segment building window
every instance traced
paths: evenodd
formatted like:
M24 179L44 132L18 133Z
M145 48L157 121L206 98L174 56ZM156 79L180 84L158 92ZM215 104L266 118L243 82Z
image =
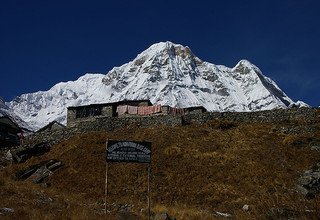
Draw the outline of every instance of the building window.
M102 114L102 107L83 107L85 108L77 109L76 110L76 118L81 118L93 116L97 116Z

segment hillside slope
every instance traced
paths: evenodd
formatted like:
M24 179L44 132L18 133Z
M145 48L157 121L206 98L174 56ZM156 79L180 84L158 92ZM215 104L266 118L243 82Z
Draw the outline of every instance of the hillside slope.
M320 214L319 206L320 196L308 200L296 191L297 180L302 173L320 161L320 151L311 150L311 146L320 146L320 130L319 111L317 122L312 124L300 121L278 124L258 123L237 123L222 121L211 121L203 125L196 124L180 127L157 126L150 128L122 129L111 132L93 133L79 135L55 145L50 152L42 156L30 159L26 163L0 169L1 183L0 201L6 201L1 205L16 210L11 216L33 217L37 216L52 218L58 217L75 219L84 218L103 218L103 200L105 180L105 143L106 139L123 140L144 140L151 141L153 145L151 172L151 199L153 212L167 212L178 219L217 219L215 212L229 213L238 219L287 219L294 216L300 219L316 219ZM114 219L118 212L125 207L130 212L144 220L146 214L147 166L139 164L109 164L108 171L109 195L107 199L110 219ZM10 177L13 172L47 159L59 159L66 165L56 171L47 181L48 189L26 182L15 182ZM249 204L249 211L243 211L242 207ZM46 200L40 198L52 198Z

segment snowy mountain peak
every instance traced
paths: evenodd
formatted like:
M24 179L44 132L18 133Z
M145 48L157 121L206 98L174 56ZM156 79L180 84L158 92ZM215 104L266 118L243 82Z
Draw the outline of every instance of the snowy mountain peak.
M47 91L43 91L21 95L7 104L14 112L31 125L36 130L54 120L65 124L67 107L97 103L114 102L124 100L149 100L154 104L168 105L182 108L196 106L203 106L209 111L254 111L278 108L286 108L295 104L272 80L264 76L258 67L245 60L240 60L235 67L231 68L202 61L192 53L189 47L167 41L154 44L139 54L131 61L119 67L112 68L106 75L100 74L86 74L75 81L59 83Z
M169 59L173 60L177 57L179 57L183 59L187 58L191 58L191 59L195 57L189 47L186 47L179 44L175 44L169 41L165 42L162 42L155 44L152 45L147 49L138 55L135 60L136 60L136 65L139 65L146 61L150 59Z
M250 67L252 66L257 67L254 65L249 61L245 59L240 60L238 63L237 63L235 67L240 66L245 66Z
M203 63L200 59L194 56L189 47L185 47L179 44L176 44L169 42L161 42L153 45L141 53L132 61L119 67L114 68L103 78L103 82L107 85L112 85L113 88L120 91L126 83L132 80L127 80L132 76L135 78L139 76L139 80L144 79L146 85L148 81L154 82L166 79L171 82L181 81L182 78L188 75L193 78L199 72L195 69L197 65Z
M258 74L262 74L259 68L250 62L250 61L243 59L244 60L240 60L232 69L233 72L238 72L243 74L247 74L251 71L253 71Z
M176 55L174 54L180 55L178 54L185 53L190 54L191 52L190 48L186 46L186 47L182 45L173 43L169 41L165 41L167 42L162 42L151 45L150 47L138 55L138 58L140 55L144 55L148 54L151 56L152 56L159 53L167 53L171 55Z

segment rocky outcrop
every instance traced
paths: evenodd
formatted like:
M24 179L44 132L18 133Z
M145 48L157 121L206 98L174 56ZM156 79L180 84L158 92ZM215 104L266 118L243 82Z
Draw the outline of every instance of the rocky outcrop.
M42 155L45 153L49 152L49 151L51 147L50 143L46 142L41 142L30 146L26 146L18 148L13 150L9 150L7 153L7 158L12 158L13 161L17 163L21 163L34 156L37 156Z
M154 219L155 220L174 220L177 218L171 217L170 217L168 213L164 212L160 213L155 214Z
M9 215L15 212L14 211L12 208L3 207L5 208L0 208L0 216L4 216Z
M24 180L29 179L34 183L38 184L43 182L46 178L54 174L52 172L64 165L61 163L63 162L56 160L52 159L54 160L44 161L38 164L33 165L24 170L22 170L16 173L16 178L19 180Z
M314 198L316 194L320 192L320 162L313 167L309 170L305 171L302 175L298 180L297 187L298 191L308 198Z

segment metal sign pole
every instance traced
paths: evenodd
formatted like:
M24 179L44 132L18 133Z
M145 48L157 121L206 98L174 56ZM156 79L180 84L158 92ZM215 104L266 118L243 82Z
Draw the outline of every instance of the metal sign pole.
M106 160L106 168L105 183L105 194L104 198L105 208L105 216L107 213L107 204L108 188L108 163ZM106 145L106 149L108 144L108 140L107 138Z
M104 200L105 206L105 216L107 212L107 203L108 189L108 163L106 163L106 172L105 187L105 202Z
M150 216L151 212L150 209L150 205L151 201L150 200L150 162L148 165L148 220L150 220Z

